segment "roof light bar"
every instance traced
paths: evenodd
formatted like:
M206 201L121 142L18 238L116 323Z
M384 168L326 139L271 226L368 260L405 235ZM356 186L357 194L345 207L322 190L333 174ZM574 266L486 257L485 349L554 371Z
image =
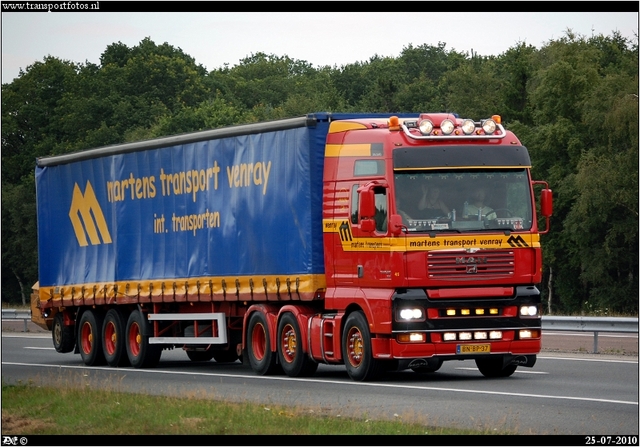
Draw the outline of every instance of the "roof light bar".
M446 118L441 121L438 126L429 118L427 114L423 114L419 119L414 122L401 123L400 126L407 137L418 140L459 139L501 139L506 136L506 132L501 123L501 117L494 114L491 118L476 122L470 119Z

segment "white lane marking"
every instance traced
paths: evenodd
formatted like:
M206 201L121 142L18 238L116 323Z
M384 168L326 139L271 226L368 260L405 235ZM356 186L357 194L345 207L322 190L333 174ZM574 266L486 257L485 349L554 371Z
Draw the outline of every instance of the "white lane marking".
M515 373L524 374L532 374L547 375L551 373L541 371L523 370L519 370L519 369L515 371ZM463 370L476 371L477 373L478 369L477 368L469 367L455 367L456 370Z
M55 348L53 347L31 347L27 346L22 349L39 350L55 350Z
M155 369L151 370L130 368L117 368L121 371L125 370L129 373L178 375L213 377L223 377L236 379L274 381L297 381L324 385L331 384L352 387L356 386L429 391L505 396L506 397L522 397L548 399L608 403L628 405L638 405L638 401L627 401L607 399L538 394L505 392L465 389L395 384L364 382L357 382L349 380L341 381L321 379L298 378L271 376L241 375L214 373L172 371ZM2 365L44 367L60 369L93 370L101 370L114 373L114 368L108 367L99 367L71 366L48 364L37 364L6 362L2 362Z
M549 357L537 355L538 360L542 359L549 360L558 360L581 361L591 361L596 362L615 363L638 364L638 360L635 361L631 360L604 359L590 358L584 358L574 357L576 358L568 357Z
M3 333L1 338L19 338L40 339L51 339L51 335L34 335L14 334L7 334Z

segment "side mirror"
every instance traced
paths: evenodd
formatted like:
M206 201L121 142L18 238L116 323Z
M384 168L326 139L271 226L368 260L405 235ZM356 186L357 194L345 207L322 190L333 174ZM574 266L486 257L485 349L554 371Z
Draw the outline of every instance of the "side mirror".
M544 217L548 217L552 216L553 208L552 190L546 188L541 190L541 200L540 204L541 208L541 213Z
M359 199L358 214L360 219L373 219L375 215L375 198L373 188L367 188L362 190L358 189L359 195Z
M394 236L398 236L402 233L402 229L404 226L402 219L402 216L398 214L392 214L389 218L389 227L390 231Z

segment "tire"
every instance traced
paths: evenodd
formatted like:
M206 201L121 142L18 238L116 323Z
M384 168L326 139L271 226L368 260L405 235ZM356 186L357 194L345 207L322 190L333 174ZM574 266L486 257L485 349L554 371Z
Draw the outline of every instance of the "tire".
M443 360L439 358L432 358L427 361L428 364L424 366L419 366L411 368L414 372L422 374L423 373L432 373L438 371L441 367L443 363Z
M157 366L161 356L162 350L161 345L149 344L149 335L152 331L151 323L147 321L144 315L138 310L134 310L129 316L126 327L126 349L128 358L131 364L135 368L148 368Z
M64 318L62 312L57 312L54 317L52 327L52 336L54 348L60 353L66 353L71 352L75 349L76 341L74 335L74 326L64 326Z
M128 366L130 363L126 351L126 338L125 334L126 324L126 320L121 310L116 308L112 308L106 313L104 321L102 336L102 345L105 358L108 365L114 367Z
M191 361L196 362L205 362L209 361L214 358L214 354L213 349L209 348L205 350L186 350L187 355Z
M247 355L251 367L258 375L270 375L275 374L278 370L278 366L276 363L277 355L272 351L271 347L268 327L266 317L262 312L255 312L250 316L247 332Z
M104 316L100 313L93 310L88 310L82 313L78 327L77 336L77 343L83 362L88 366L95 366L104 365L106 362L103 352L102 343L102 331Z
M476 359L475 361L478 368L481 373L486 377L490 378L505 377L509 377L516 371L518 364L510 364L503 367L503 357L494 357L496 358Z
M382 370L383 364L378 360L373 358L371 344L371 337L366 318L361 311L350 313L346 320L343 333L342 344L344 362L348 373L351 378L356 381L368 381L374 379Z
M302 338L298 323L295 317L292 313L284 313L278 325L278 343L277 347L279 362L285 374L291 377L307 377L313 375L318 368L318 364L310 359L308 355L302 350Z

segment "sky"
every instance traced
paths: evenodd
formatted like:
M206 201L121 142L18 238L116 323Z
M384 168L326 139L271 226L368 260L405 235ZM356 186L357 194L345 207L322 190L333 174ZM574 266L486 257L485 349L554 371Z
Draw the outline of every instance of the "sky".
M522 42L540 48L551 40L562 38L568 29L587 37L600 34L609 36L615 31L637 43L638 25L638 12L433 12L204 12L111 12L105 1L86 3L98 3L103 10L94 12L6 12L8 2L2 1L2 83L10 83L31 64L43 60L47 55L78 63L89 62L99 64L101 55L110 44L120 42L130 47L137 46L146 36L158 45L166 43L181 49L209 71L228 65L237 65L244 58L260 52L305 61L315 67L326 66L338 67L357 62L367 62L372 56L397 57L409 46L446 44L445 49L484 56L501 54ZM401 4L397 2L367 2L369 11L375 5ZM460 6L483 5L476 2L464 3ZM440 6L446 3L429 3Z

